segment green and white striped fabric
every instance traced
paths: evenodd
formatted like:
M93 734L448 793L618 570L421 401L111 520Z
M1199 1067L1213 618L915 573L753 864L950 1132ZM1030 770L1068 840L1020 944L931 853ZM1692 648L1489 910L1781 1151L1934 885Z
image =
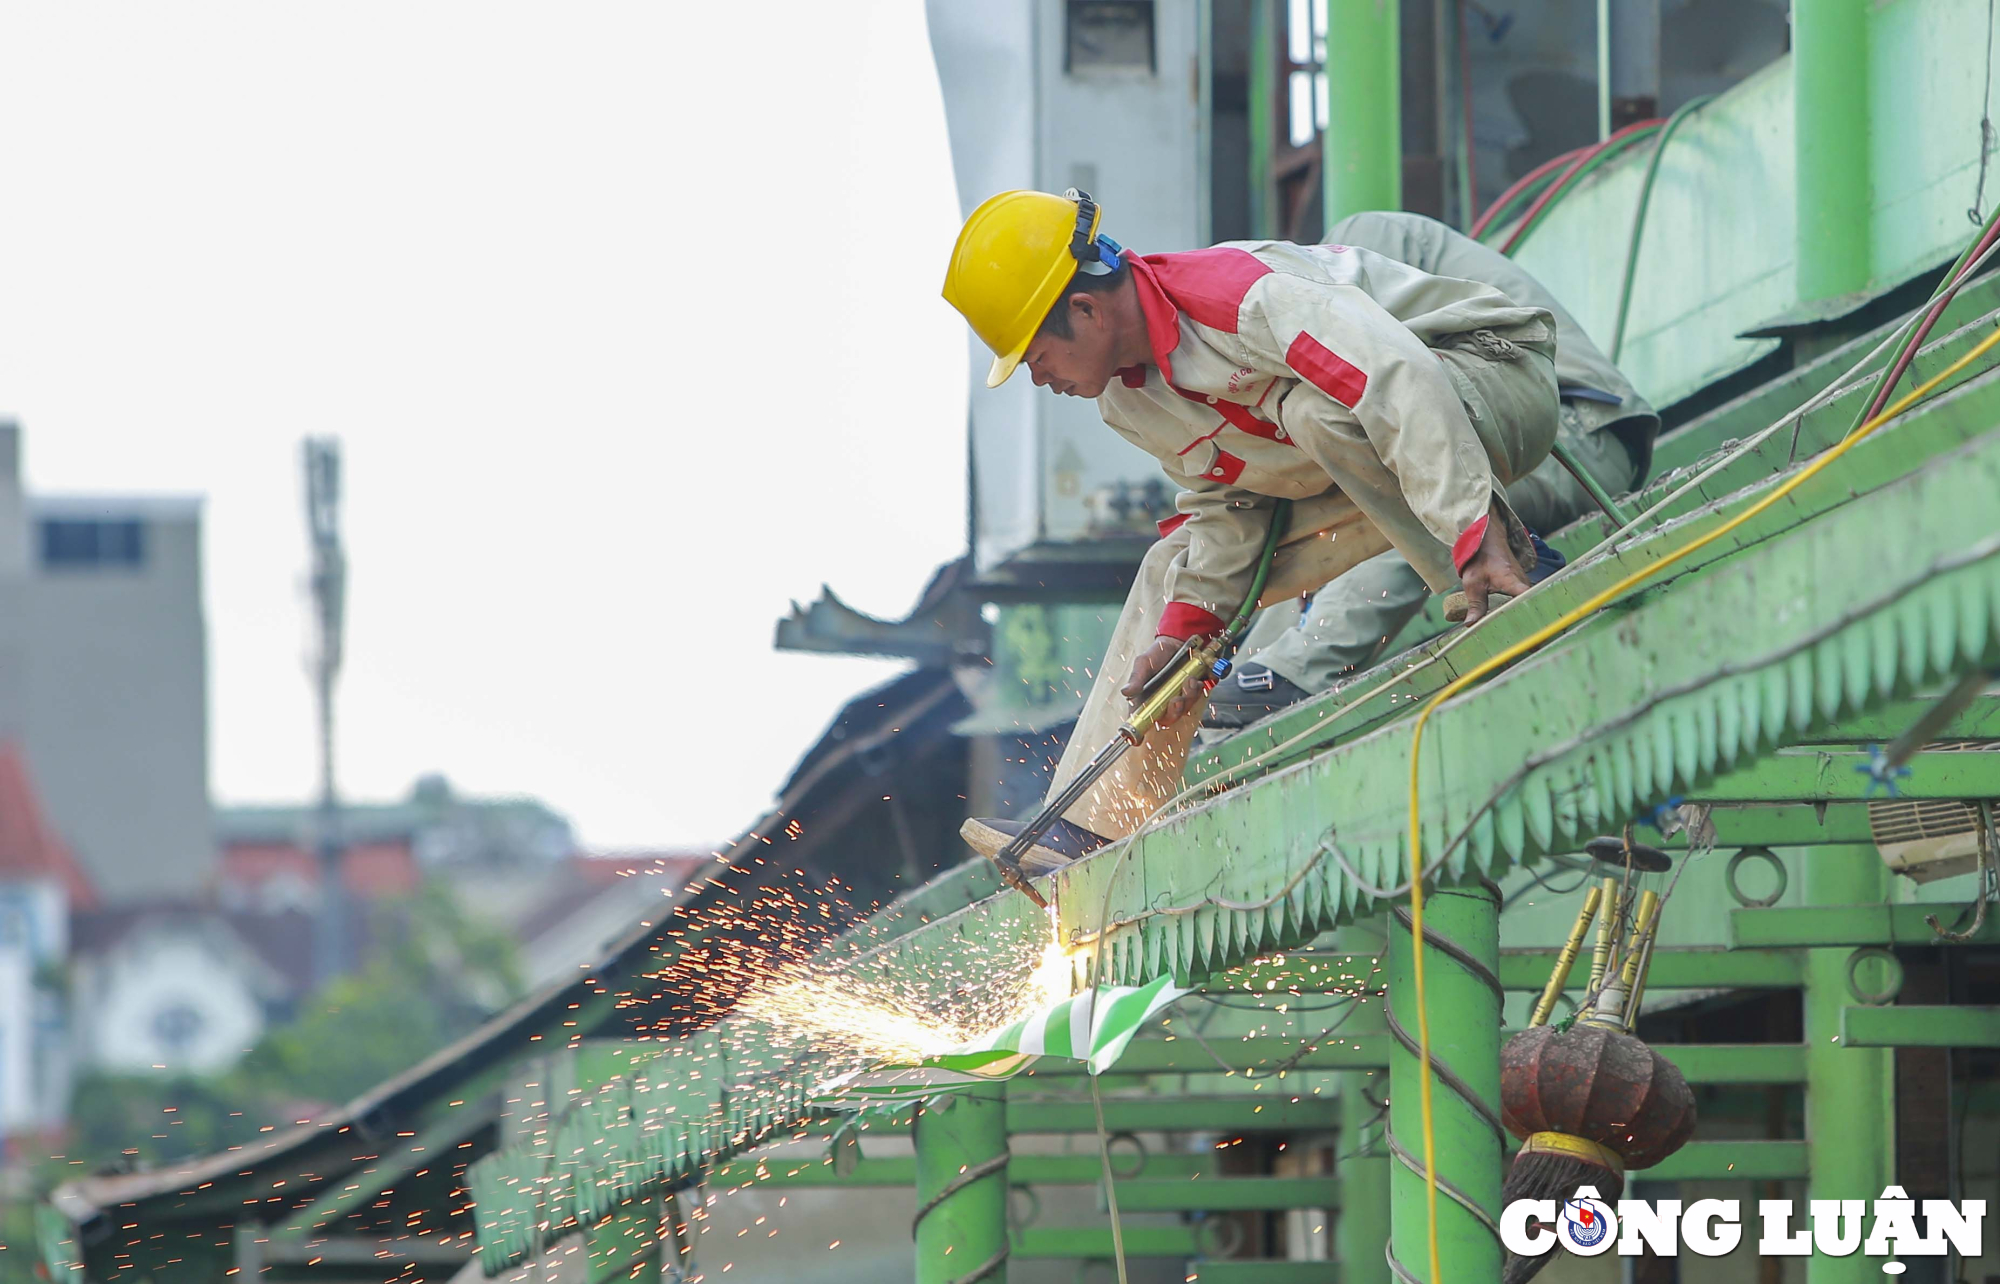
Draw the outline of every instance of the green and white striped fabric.
M1104 987L1049 1005L1016 1022L916 1065L888 1066L840 1075L817 1086L810 1097L815 1106L831 1109L857 1109L922 1100L945 1092L1012 1078L1044 1056L1086 1061L1089 1073L1096 1076L1115 1064L1141 1026L1161 1009L1189 992L1173 986L1169 976L1140 987Z

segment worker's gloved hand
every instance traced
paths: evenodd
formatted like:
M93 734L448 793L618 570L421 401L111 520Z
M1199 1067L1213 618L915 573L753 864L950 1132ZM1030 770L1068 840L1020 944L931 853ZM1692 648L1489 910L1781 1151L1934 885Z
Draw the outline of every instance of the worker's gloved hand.
M1489 521L1479 549L1460 571L1461 584L1467 600L1466 626L1474 624L1488 612L1488 596L1496 592L1517 597L1527 592L1531 583L1509 549L1507 526L1503 515L1496 510Z
M1171 664L1181 648L1181 639L1163 635L1156 637L1149 647L1135 658L1128 680L1121 692L1136 705L1143 697L1145 687L1152 677ZM1198 692L1198 683L1191 679L1184 684L1180 693L1166 707L1155 726L1164 727L1178 721L1188 710Z

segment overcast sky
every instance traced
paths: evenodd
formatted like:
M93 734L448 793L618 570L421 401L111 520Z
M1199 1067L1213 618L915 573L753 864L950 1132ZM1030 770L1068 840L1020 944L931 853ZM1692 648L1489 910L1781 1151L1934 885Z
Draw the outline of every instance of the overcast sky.
M773 652L773 621L826 581L863 610L903 615L932 568L964 548L965 339L937 290L957 221L943 118L919 0L544 4L349 1L343 4L14 4L0 10L0 413L21 419L29 487L39 492L193 492L205 496L212 788L219 802L302 798L314 780L298 441L327 432L345 440L351 611L338 736L344 788L361 799L398 796L429 770L470 791L534 794L567 814L595 847L714 844L748 825L839 704L898 665Z

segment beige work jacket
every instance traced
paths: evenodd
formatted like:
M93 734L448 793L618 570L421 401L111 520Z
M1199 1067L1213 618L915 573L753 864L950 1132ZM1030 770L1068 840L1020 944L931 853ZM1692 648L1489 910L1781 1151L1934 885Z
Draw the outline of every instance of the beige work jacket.
M1552 320L1545 310L1515 305L1490 285L1432 275L1367 249L1240 241L1185 253L1126 256L1133 265L1153 356L1149 363L1123 371L1098 399L1105 423L1158 459L1180 488L1178 517L1163 525L1163 533L1186 521L1192 537L1186 555L1170 570L1160 634L1185 637L1213 630L1248 592L1276 497L1294 500L1290 538L1324 529L1356 503L1419 568L1438 565L1437 542L1447 547L1460 568L1477 548L1492 501L1511 477L1498 477L1452 382L1431 349L1450 337L1481 329L1552 337ZM1386 468L1373 470L1392 493L1342 496L1332 475L1297 442L1316 432L1370 449Z
M1632 454L1637 475L1643 478L1649 470L1653 443L1661 428L1660 416L1550 291L1512 259L1432 218L1404 211L1367 211L1344 218L1328 231L1327 243L1359 246L1389 256L1431 274L1480 282L1496 288L1514 303L1546 309L1554 318L1557 346L1555 369L1562 398L1571 404L1586 431L1612 430Z

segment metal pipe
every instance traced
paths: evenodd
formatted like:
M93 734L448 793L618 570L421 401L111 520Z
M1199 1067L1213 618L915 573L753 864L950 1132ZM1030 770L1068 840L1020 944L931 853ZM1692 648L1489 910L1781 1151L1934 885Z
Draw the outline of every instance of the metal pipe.
M996 1085L963 1091L942 1110L921 1109L914 1130L916 1192L919 1210L915 1223L916 1284L949 1284L970 1277L988 1284L1005 1284L1008 1243L1006 1217L1008 1148L1004 1088Z
M1796 292L1801 303L1832 298L1863 290L1871 279L1872 203L1869 82L1869 0L1794 0L1792 7L1792 65L1795 142Z
M1558 998L1562 993L1575 960L1580 952L1582 942L1603 899L1603 890L1599 887L1591 887L1568 937L1557 957L1548 982L1536 1004L1528 1025L1539 1026L1546 1023Z
M1432 1107L1438 1189L1436 1237L1441 1284L1498 1280L1504 1256L1497 1234L1505 1157L1499 1125L1500 992L1497 985L1499 899L1483 885L1439 889L1425 900L1426 963L1432 1069ZM1390 1115L1392 1255L1411 1278L1428 1282L1431 1231L1425 1178L1413 966L1413 942L1406 913L1394 911L1389 936ZM1460 1203L1460 1195L1480 1211L1477 1215Z
M1338 72L1328 71L1329 120L1322 136L1325 227L1359 211L1401 209L1400 0L1328 0L1328 32L1338 33Z
M1805 1109L1810 1158L1808 1197L1813 1200L1873 1200L1894 1181L1893 1104L1893 1051L1847 1047L1840 1038L1841 1010L1852 1003L1848 990L1849 947L1806 950L1804 1005L1807 1085ZM1867 848L1817 850L1803 864L1806 902L1819 905L1883 904L1889 899L1889 874L1880 857ZM1881 1261L1858 1253L1844 1258L1816 1252L1806 1263L1806 1284L1855 1284L1882 1279Z
M1612 130L1657 114L1660 91L1660 0L1621 0L1609 9L1609 123Z
M1612 41L1611 0L1597 0L1595 28L1596 46L1596 68L1598 111L1598 128L1600 141L1608 139L1613 132L1611 104L1612 94L1611 47Z

